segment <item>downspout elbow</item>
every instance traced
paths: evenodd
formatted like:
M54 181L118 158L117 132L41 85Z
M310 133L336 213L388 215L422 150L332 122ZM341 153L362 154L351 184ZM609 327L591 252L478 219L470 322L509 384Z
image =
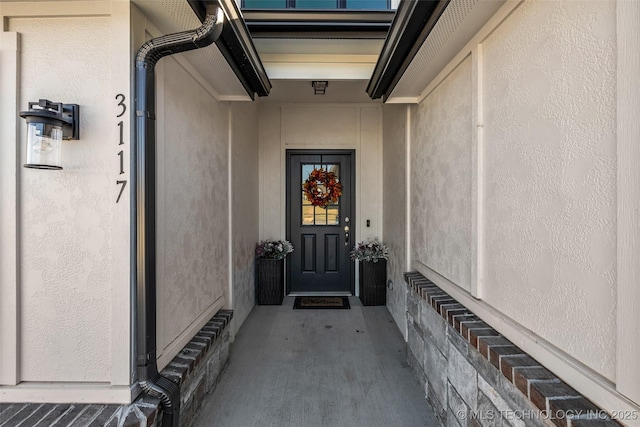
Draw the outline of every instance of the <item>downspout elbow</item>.
M217 6L210 10L201 26L194 30L180 32L166 35L155 38L148 41L140 48L136 56L136 65L144 63L154 65L163 57L208 46L215 42L220 36L222 32L224 19L224 12Z

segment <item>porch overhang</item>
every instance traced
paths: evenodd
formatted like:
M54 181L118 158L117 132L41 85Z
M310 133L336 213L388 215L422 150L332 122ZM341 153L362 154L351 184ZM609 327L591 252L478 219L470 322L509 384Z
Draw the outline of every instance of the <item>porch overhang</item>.
M220 38L216 41L216 45L248 94L254 100L254 94L261 96L268 96L271 86L270 82L263 65L252 41L251 36L235 0L187 0L197 17L202 23L206 15L206 3L218 3L224 12L226 21Z
M372 99L381 98L385 100L393 90L431 31L451 0L428 1L410 0L403 0L400 4L366 91Z

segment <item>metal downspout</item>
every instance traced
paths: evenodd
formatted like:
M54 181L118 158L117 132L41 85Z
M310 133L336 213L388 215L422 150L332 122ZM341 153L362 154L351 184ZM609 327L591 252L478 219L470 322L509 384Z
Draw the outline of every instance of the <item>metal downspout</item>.
M177 427L179 422L180 398L180 389L175 383L159 374L157 367L156 334L156 146L155 123L155 66L161 58L178 53L208 46L217 40L222 31L224 14L216 3L207 9L207 15L201 27L194 30L165 35L146 42L138 51L135 64L135 102L136 112L135 149L132 154L135 189L135 224L133 233L135 241L134 275L136 284L137 314L137 333L136 337L137 355L137 373L140 386L147 393L161 399L164 413L163 418L163 425Z

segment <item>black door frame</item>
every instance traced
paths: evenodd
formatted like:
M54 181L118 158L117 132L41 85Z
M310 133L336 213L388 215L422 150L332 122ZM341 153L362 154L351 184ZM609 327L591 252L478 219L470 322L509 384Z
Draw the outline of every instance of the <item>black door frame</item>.
M352 185L350 202L351 206L350 227L350 250L357 240L355 225L357 222L353 220L357 216L356 203L356 149L329 149L325 150L319 149L286 149L286 177L285 190L286 194L285 198L286 220L286 239L291 241L291 202L289 193L291 182L290 170L291 166L291 157L294 155L349 155L351 160L350 165L351 185ZM355 287L355 262L349 261L350 275L350 287L351 295L356 296ZM291 267L291 263L287 261L286 276L285 294L289 295L291 287L291 276L290 271Z

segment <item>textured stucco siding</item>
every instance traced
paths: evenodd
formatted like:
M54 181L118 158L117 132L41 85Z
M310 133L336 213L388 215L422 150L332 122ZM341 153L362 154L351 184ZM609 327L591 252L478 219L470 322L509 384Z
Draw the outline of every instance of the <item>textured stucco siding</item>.
M616 326L616 201L615 2L541 2L524 4L484 42L484 117L486 174L484 199L486 244L485 268L486 300L501 311L610 379L614 379Z
M229 287L229 200L228 151L229 117L228 104L218 102L198 84L194 77L172 58L165 58L158 66L158 197L157 255L158 323L158 350L164 361L174 356L165 354L167 348L217 302L223 299ZM183 346L172 346L172 352L177 353Z
M414 258L466 290L473 290L474 253L469 250L478 243L480 297L492 307L607 378L615 381L616 315L616 48L615 1L528 1L519 6L481 45L480 78L474 81L473 57L468 57L427 96L412 116L412 244ZM474 187L473 165L477 160L472 142L477 126L482 134L481 181ZM481 240L473 232L474 211L471 203L478 199L483 219L477 226ZM483 112L478 123L472 123L473 109Z
M471 61L467 57L414 111L411 154L412 253L416 259L463 288L471 290L471 214L472 191L471 173L472 169L471 108Z
M111 21L109 17L55 18L28 18L10 19L8 29L21 34L19 85L19 106L26 111L28 102L46 98L52 101L79 104L81 109L80 127L81 141L63 142L63 172L19 168L19 258L20 262L19 379L25 381L108 382L111 378L111 342L112 314L111 307L114 269L127 266L114 266L114 238L128 241L129 235L113 236L116 227L114 212L123 206L115 204L117 167L117 128L114 121L111 81ZM19 142L26 141L24 120L20 124ZM23 165L25 153L21 142L17 163Z

